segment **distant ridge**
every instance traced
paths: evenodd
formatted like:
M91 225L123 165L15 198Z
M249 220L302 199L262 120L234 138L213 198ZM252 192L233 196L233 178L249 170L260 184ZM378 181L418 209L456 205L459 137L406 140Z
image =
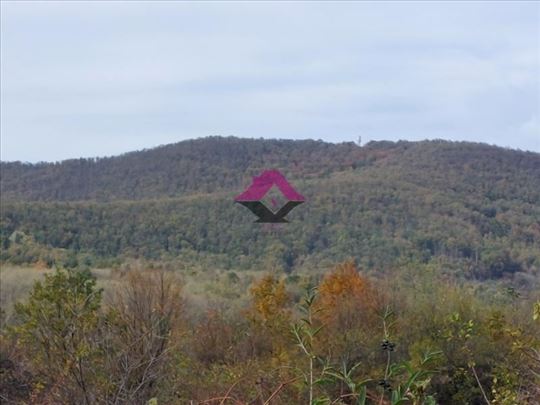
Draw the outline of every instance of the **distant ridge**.
M475 143L436 141L410 142L372 142L361 148L353 143L331 144L320 141L259 140L231 138L206 138L170 145L111 158L92 160L82 159L53 164L26 165L19 163L2 163L1 170L0 262L31 263L39 261L69 265L82 261L89 264L124 258L175 259L234 269L275 270L313 269L354 257L362 268L375 271L391 271L401 263L432 263L442 271L465 277L488 278L515 277L517 283L533 286L540 271L540 154L512 150ZM248 188L254 178L270 168L278 169L307 200L288 215L290 222L278 233L266 232L253 223L253 215L234 202L234 198Z
M217 191L235 191L244 186L249 179L267 168L278 168L290 179L327 176L331 173L379 164L406 160L413 165L419 164L430 156L441 160L440 165L453 165L463 162L475 166L482 164L482 170L498 161L503 165L517 165L532 169L538 168L540 154L511 150L475 143L435 141L409 142L405 141L393 142L385 141L371 142L361 148L352 142L337 144L311 140L274 140L227 137L207 137L106 158L73 159L55 163L26 164L19 162L1 162L0 185L1 199L16 201L74 201L91 200L98 201L151 199L166 197L177 197L200 193L211 193ZM439 170L436 165L430 170Z

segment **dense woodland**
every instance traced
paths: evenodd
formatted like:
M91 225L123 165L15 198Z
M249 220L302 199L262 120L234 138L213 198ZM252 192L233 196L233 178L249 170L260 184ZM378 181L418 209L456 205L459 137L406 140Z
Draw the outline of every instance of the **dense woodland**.
M199 260L201 255L223 269L279 270L289 273L299 269L326 268L333 263L353 257L367 270L388 271L403 261L444 263L444 270L477 279L512 277L527 286L540 266L540 156L534 153L508 150L480 144L442 142L380 142L361 147L351 143L337 145L312 141L249 140L231 138L206 138L105 159L69 161L53 164L2 163L1 261L17 264L43 262L47 266L104 265L126 258ZM253 225L255 217L245 208L233 203L233 198L249 185L252 177L266 168L279 168L307 199L307 203L292 211L289 225L272 227Z
M478 144L440 141L329 144L321 141L264 140L210 137L113 157L33 164L1 162L0 261L3 269L0 366L0 400L7 403L77 404L538 404L540 399L540 154ZM255 216L233 200L249 185L252 177L269 168L278 168L307 200L288 215L289 224L254 224ZM30 267L39 274L20 295L16 286L26 283L15 275Z

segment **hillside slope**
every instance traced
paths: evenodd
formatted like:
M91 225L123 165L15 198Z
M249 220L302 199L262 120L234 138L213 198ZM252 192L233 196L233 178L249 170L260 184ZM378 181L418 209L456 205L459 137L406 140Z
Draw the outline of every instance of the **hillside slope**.
M199 192L205 193L241 187L246 179L267 167L286 168L289 173L297 177L312 176L349 167L354 163L362 160L363 152L354 143L332 144L320 141L264 140L212 137L185 141L152 149L129 153L116 157L89 159L76 159L53 163L27 164L18 162L2 163L1 188L3 198L7 200L49 201L100 200L135 200L164 197L177 197Z
M2 167L2 260L14 262L36 261L91 264L103 258L143 257L149 259L209 261L212 265L230 269L270 269L288 271L314 268L353 256L366 270L387 271L404 262L432 263L449 273L478 278L518 277L524 285L537 277L540 264L540 155L477 144L436 141L426 142L376 142L361 148L353 144L335 145L312 141L243 140L232 138L206 138L97 161L70 161L57 164L26 165L5 162ZM232 201L249 184L251 176L269 167L279 168L307 199L307 203L291 211L290 223L275 229L257 225L249 211ZM93 172L98 177L87 183Z

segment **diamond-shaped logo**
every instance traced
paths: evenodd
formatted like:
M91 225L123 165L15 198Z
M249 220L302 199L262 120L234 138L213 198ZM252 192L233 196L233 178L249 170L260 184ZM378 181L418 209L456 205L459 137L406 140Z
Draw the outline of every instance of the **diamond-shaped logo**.
M241 194L236 197L234 201L243 205L252 211L259 219L254 222L261 223L287 223L285 216L295 207L305 202L305 198L295 190L278 170L266 170L259 177L254 177L251 185ZM279 202L281 196L272 196L273 191L268 193L273 187L277 188L286 201L284 204ZM271 208L267 207L269 199ZM265 204L262 200L267 200Z
M272 211L275 212L281 207L286 204L288 200L284 196L276 185L273 185L268 191L265 195L260 201L267 207Z

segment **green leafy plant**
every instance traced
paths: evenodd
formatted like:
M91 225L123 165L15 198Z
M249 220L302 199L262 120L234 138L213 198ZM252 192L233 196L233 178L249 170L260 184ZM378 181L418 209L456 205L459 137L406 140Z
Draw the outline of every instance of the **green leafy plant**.
M373 380L367 379L360 381L355 381L353 374L355 370L361 366L361 363L357 363L348 370L345 363L340 370L335 370L331 368L325 370L325 375L332 377L337 381L341 381L349 388L350 393L342 395L339 399L345 399L354 400L354 404L358 405L362 405L366 404L367 394L366 384Z
M364 405L366 402L366 383L371 380L355 381L354 376L354 372L362 365L359 362L349 369L344 363L340 369L329 366L328 361L315 354L314 345L317 334L323 329L324 325L318 326L314 324L314 315L321 309L314 309L314 303L317 296L317 288L312 288L307 291L299 308L303 315L299 323L293 325L292 331L297 343L301 350L308 358L308 369L303 374L305 383L308 387L309 403L315 405L337 403L343 399L354 400L356 405ZM331 399L327 394L315 398L315 387L319 385L330 384L336 382L340 382L345 384L350 393L343 394L335 399ZM320 371L317 371L317 366L319 366Z
M427 351L424 354L419 366L416 368L412 366L410 362L404 362L397 364L393 364L390 368L390 377L404 373L406 379L405 382L399 385L392 391L391 398L392 405L399 405L411 401L413 405L422 405L435 404L435 398L430 395L426 395L426 390L431 380L431 377L438 371L428 368L433 361L439 358L442 353L441 351Z
M412 401L413 405L422 405L435 404L435 398L429 395L425 395L432 376L438 372L427 367L443 353L440 351L425 351L418 367L414 367L411 362L405 361L398 363L392 363L391 359L391 355L394 351L396 346L391 340L390 330L395 323L394 316L394 312L387 306L381 316L382 320L384 337L380 347L386 354L386 365L383 379L378 382L381 389L381 394L379 400L379 404L383 404L384 398L388 393L392 405L400 405L404 403ZM390 382L393 379L404 379L405 381L393 388Z
M292 328L292 332L297 342L298 346L308 359L308 370L303 373L305 384L308 386L309 404L316 404L325 403L314 399L314 388L316 383L321 382L322 373L316 381L315 372L315 361L319 358L315 355L313 346L315 336L319 333L323 326L315 327L313 321L313 316L316 310L313 307L317 292L316 288L308 289L299 308L303 315L299 323L294 324Z

